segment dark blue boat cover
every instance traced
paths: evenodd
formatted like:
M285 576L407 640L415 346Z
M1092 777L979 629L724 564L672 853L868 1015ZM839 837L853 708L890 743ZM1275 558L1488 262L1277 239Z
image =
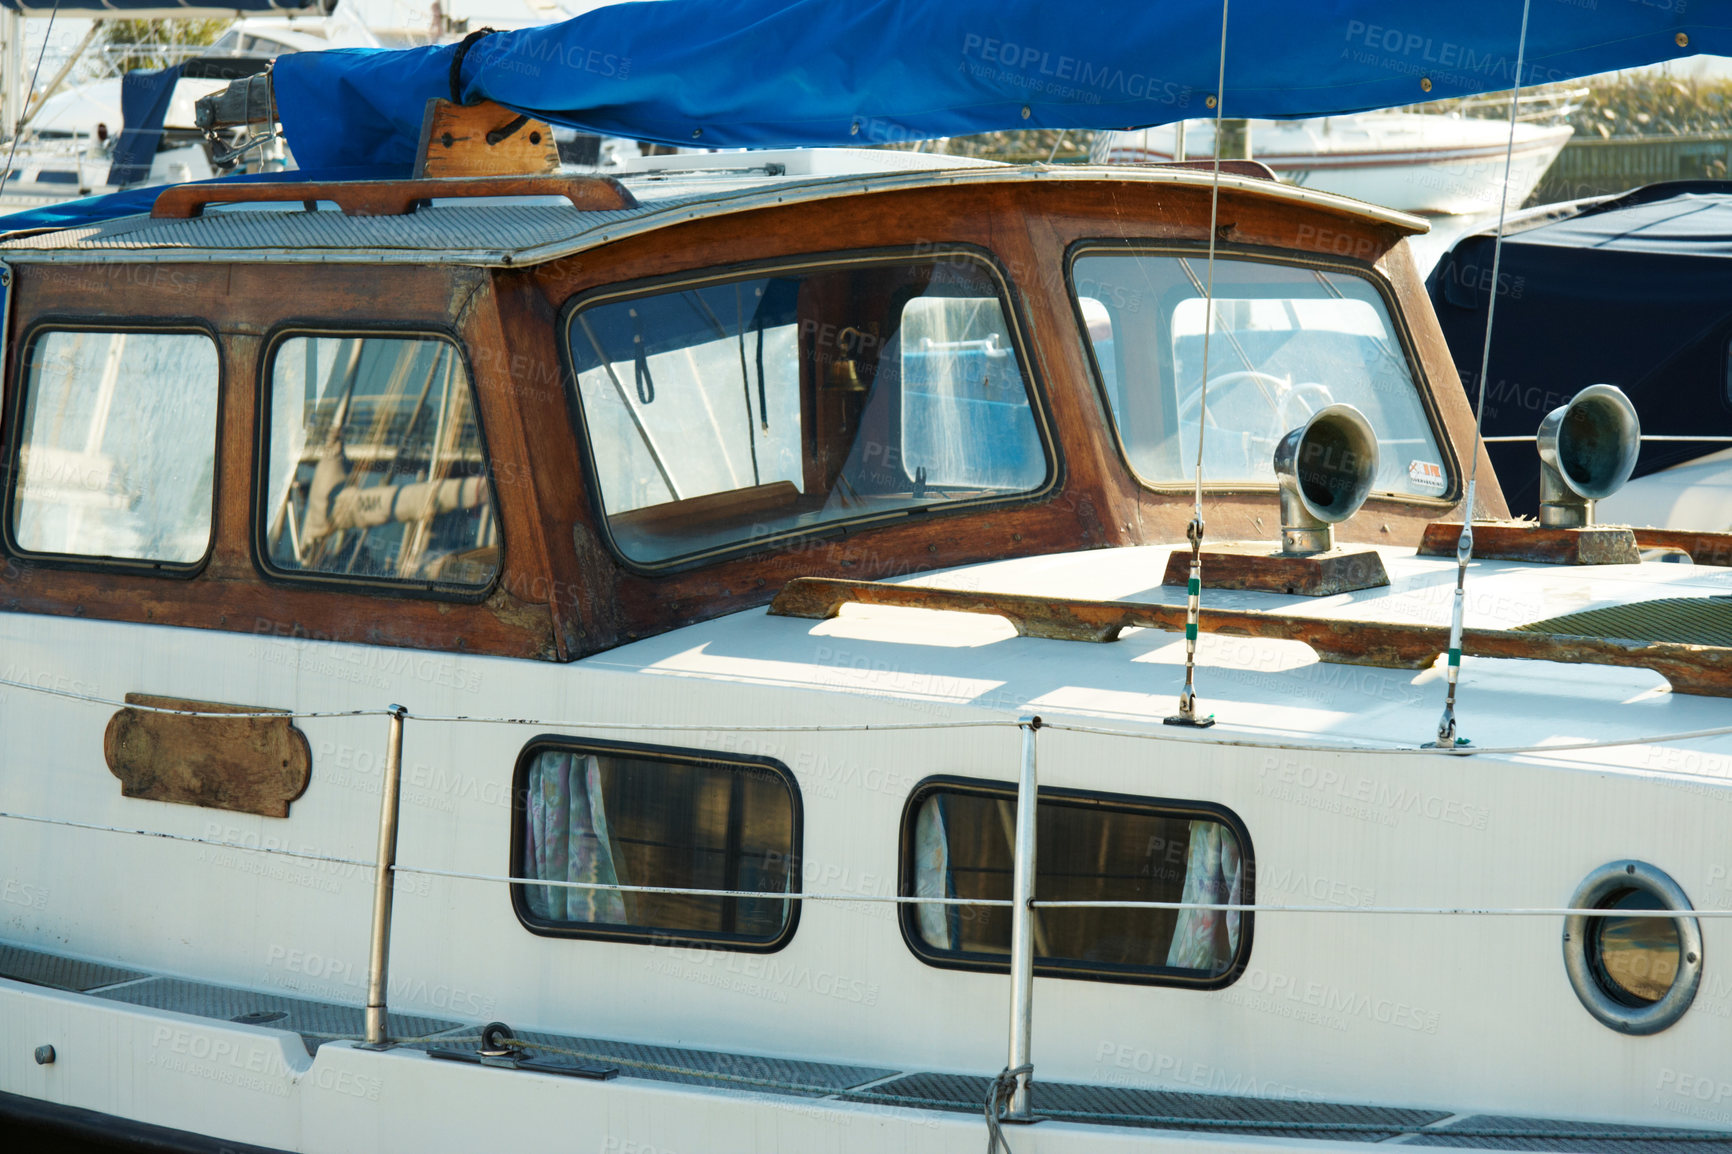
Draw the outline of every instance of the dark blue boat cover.
M1594 206L1577 215L1506 235L1496 278L1498 297L1485 397L1484 429L1487 436L1533 436L1542 418L1590 383L1611 383L1625 390L1638 410L1644 434L1732 436L1732 182L1697 181L1655 185ZM1493 237L1489 232L1463 238L1440 260L1427 285L1469 399L1476 396L1493 275ZM1512 513L1535 515L1538 507L1538 456L1531 441L1487 446ZM1715 443L1647 442L1642 448L1635 475L1645 475L1725 448Z
M664 0L602 7L558 24L488 35L470 47L460 65L456 93L465 103L485 99L544 119L594 132L680 145L742 147L870 144L1022 128L1120 129L1207 115L1217 80L1222 10L1219 0ZM1523 10L1521 0L1234 0L1228 33L1225 116L1286 118L1339 114L1508 88L1514 81ZM427 99L453 96L454 44L403 50L348 49L285 55L276 65L276 95L287 137L297 157L306 164L412 163ZM1732 54L1732 0L1602 0L1596 3L1533 2L1522 83L1538 84L1698 53Z
M165 117L184 66L176 65L162 69L135 69L123 75L121 97L123 129L114 146L107 183L119 187L146 180L162 137Z

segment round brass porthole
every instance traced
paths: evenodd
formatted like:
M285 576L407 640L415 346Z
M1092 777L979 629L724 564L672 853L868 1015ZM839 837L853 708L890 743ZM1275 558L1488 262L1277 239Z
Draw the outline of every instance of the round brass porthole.
M1577 996L1592 1015L1610 1028L1633 1035L1654 1034L1676 1023L1692 1003L1701 979L1703 954L1700 924L1694 917L1625 916L1576 914L1566 917L1563 942L1565 966ZM1568 905L1573 909L1688 912L1693 909L1685 893L1668 875L1650 864L1619 860L1596 869L1583 881Z

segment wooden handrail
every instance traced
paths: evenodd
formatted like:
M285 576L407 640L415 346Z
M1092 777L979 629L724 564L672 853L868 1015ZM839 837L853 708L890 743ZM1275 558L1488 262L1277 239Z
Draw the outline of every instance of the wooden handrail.
M1689 554L1694 564L1712 566L1732 566L1732 532L1681 530L1637 527L1632 529L1636 543L1641 548L1678 548Z
M791 580L770 603L771 615L819 619L833 618L846 603L929 609L1001 616L1025 637L1110 643L1127 627L1183 632L1187 610L1181 605L1037 597L1026 595L941 589L913 585L808 577ZM1665 678L1676 693L1732 698L1732 647L1636 641L1492 629L1464 629L1461 650L1468 655L1649 669ZM1447 627L1227 610L1204 609L1199 616L1202 632L1302 642L1323 662L1403 669L1428 669L1448 648Z
M320 201L335 202L347 216L387 216L411 214L418 205L436 198L479 197L562 196L581 211L610 211L637 207L636 198L614 179L598 177L520 176L318 183L194 183L170 187L158 196L150 216L159 219L190 219L198 216L211 204L297 202L310 205Z

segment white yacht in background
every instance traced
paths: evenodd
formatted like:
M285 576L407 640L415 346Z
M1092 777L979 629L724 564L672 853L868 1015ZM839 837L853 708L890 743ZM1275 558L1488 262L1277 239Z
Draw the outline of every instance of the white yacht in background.
M283 53L338 48L380 46L380 41L351 13L339 8L328 15L251 17L238 20L209 46L163 47L163 52L193 66L177 81L163 118L161 138L144 179L129 182L131 186L181 183L219 175L192 115L197 100L221 89L242 72L223 68L223 62L256 67ZM123 76L118 73L51 92L29 114L0 189L0 211L12 211L117 190L112 154L124 128ZM251 157L254 165L288 167L291 162L279 146L272 157ZM80 60L95 61L94 72L114 67L103 60L101 49L88 48Z
M1291 121L1258 120L1250 122L1251 157L1268 166L1284 182L1412 212L1432 214L1463 214L1496 211L1510 127L1499 121L1438 114L1389 111ZM1200 120L1141 129L1100 133L1091 156L1098 163L1164 163L1183 158L1214 155L1214 124ZM1522 205L1573 133L1568 125L1548 125L1517 123L1508 194L1510 207Z

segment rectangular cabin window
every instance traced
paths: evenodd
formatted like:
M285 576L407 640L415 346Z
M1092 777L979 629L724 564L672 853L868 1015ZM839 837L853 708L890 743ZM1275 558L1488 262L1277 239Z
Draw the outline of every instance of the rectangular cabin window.
M488 587L500 569L500 539L485 455L466 368L453 343L434 337L333 335L293 335L276 342L270 356L269 455L262 516L263 554L271 567L286 574L317 574L475 589Z
M1273 455L1278 440L1328 403L1348 403L1362 412L1379 438L1379 467L1372 491L1406 497L1444 498L1453 490L1452 466L1442 453L1407 354L1383 296L1366 275L1338 269L1217 256L1214 271L1213 325L1208 344L1207 428L1201 440L1205 484L1274 484ZM1194 478L1203 410L1206 257L1196 254L1095 250L1077 257L1072 266L1072 289L1127 462L1150 485L1182 485Z
M13 546L26 553L190 566L205 558L211 543L219 384L219 356L214 338L203 332L52 330L38 332L28 348L9 526Z
M1038 805L1035 897L1043 901L1136 901L1211 904L1251 904L1250 843L1236 817L1213 805L1041 791ZM1252 929L1250 913L1194 909L1075 908L1035 910L1034 927L1037 972L1048 975L1211 987L1230 984L1248 957ZM1002 900L1011 899L1016 796L1009 785L939 779L916 790L903 829L903 893L913 896ZM909 904L902 907L904 936L919 956L935 966L1005 971L1009 963L1012 912L1008 906Z
M791 935L796 917L795 903L780 897L711 897L700 891L747 891L764 895L798 892L799 806L793 779L782 766L766 761L735 761L647 748L566 743L533 745L520 760L513 855L515 876L583 886L514 885L517 913L532 932L552 935L635 939L662 944L689 941L760 950L779 949ZM699 891L694 893L647 893L614 886Z
M595 479L614 545L629 560L651 567L749 545L841 521L903 515L937 506L1001 499L1040 490L1052 473L1005 294L988 264L964 253L937 260L854 262L583 301L570 317L568 338Z

